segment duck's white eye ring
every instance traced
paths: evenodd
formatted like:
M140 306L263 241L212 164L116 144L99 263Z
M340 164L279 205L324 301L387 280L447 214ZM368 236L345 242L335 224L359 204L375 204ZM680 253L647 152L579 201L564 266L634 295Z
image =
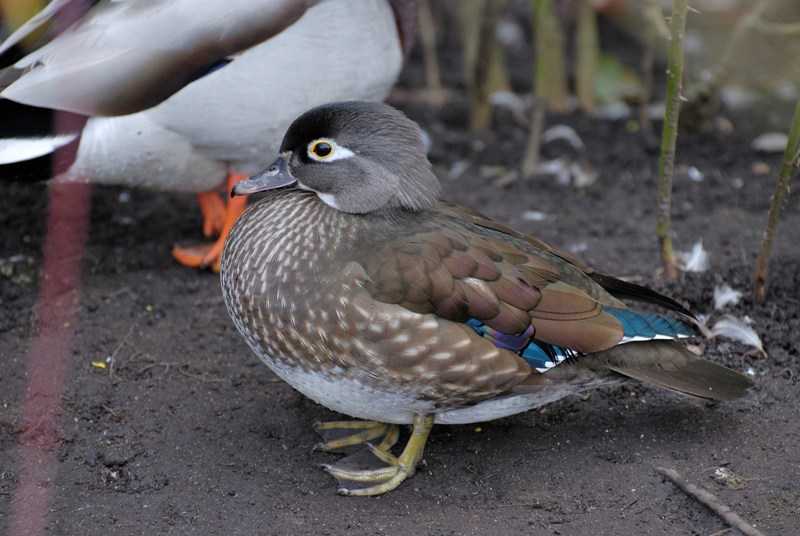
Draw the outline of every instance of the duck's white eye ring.
M348 158L355 155L352 151L344 147L340 146L332 140L327 138L320 138L310 142L307 147L307 156L313 160L320 161L330 161Z

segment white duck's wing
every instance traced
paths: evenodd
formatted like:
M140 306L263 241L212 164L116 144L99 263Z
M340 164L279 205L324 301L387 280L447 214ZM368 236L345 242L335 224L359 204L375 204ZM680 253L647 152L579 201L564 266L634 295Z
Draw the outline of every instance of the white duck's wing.
M22 74L0 94L4 98L30 105L69 111L86 115L118 115L132 113L154 106L234 53L247 49L279 33L298 19L313 1L283 0L256 1L246 0L107 0L100 3L66 31L15 64Z

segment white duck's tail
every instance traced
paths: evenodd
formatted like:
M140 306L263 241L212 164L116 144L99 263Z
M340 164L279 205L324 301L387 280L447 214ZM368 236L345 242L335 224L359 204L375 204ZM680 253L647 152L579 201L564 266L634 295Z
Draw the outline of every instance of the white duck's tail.
M27 161L52 153L74 141L79 137L78 133L65 134L36 137L12 138L0 139L0 165L4 165Z

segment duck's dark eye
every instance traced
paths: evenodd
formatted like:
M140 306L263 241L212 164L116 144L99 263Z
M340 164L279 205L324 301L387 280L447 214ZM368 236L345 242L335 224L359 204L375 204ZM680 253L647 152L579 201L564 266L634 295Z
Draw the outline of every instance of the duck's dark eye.
M318 158L325 158L329 157L333 153L333 149L332 145L328 142L324 141L317 141L313 143L310 149L311 153Z
M324 161L329 162L353 157L356 154L351 150L338 144L334 139L321 137L313 140L308 143L306 147L306 155L308 159L316 161Z

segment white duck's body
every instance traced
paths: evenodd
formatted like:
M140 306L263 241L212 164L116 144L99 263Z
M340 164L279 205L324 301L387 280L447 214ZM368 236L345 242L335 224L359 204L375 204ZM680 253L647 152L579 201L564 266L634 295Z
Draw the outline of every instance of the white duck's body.
M228 64L192 82L158 104L139 112L115 117L90 116L83 129L74 164L56 180L135 186L164 191L199 193L220 187L230 173L249 174L264 166L264 155L275 154L283 134L293 118L308 107L338 99L383 100L397 77L404 59L393 9L387 0L323 0L307 9L297 21L292 10L284 6L292 2L269 1L290 14L282 13L283 22L295 21L274 36L233 56ZM77 82L88 87L97 70L80 71L81 53L85 53L89 64L94 56L91 43L102 43L121 23L108 18L115 13L124 17L125 11L100 5L88 12L98 18L96 25L86 19L16 65L33 68L0 94L4 97L27 104L88 113L85 103L74 104L69 97L70 93L62 83L63 103L59 103L59 91L37 91L37 78L63 77L63 71L73 72ZM210 13L221 35L236 30L236 11ZM126 36L115 35L121 58L127 57L120 42L132 51L147 47L148 43L126 42ZM101 112L114 111L113 103L98 103ZM59 69L50 62L67 62L67 69ZM24 91L26 77L35 82ZM120 72L122 82L131 73ZM161 22L154 27L169 31ZM195 10L206 9L195 3ZM178 35L187 34L185 27Z

